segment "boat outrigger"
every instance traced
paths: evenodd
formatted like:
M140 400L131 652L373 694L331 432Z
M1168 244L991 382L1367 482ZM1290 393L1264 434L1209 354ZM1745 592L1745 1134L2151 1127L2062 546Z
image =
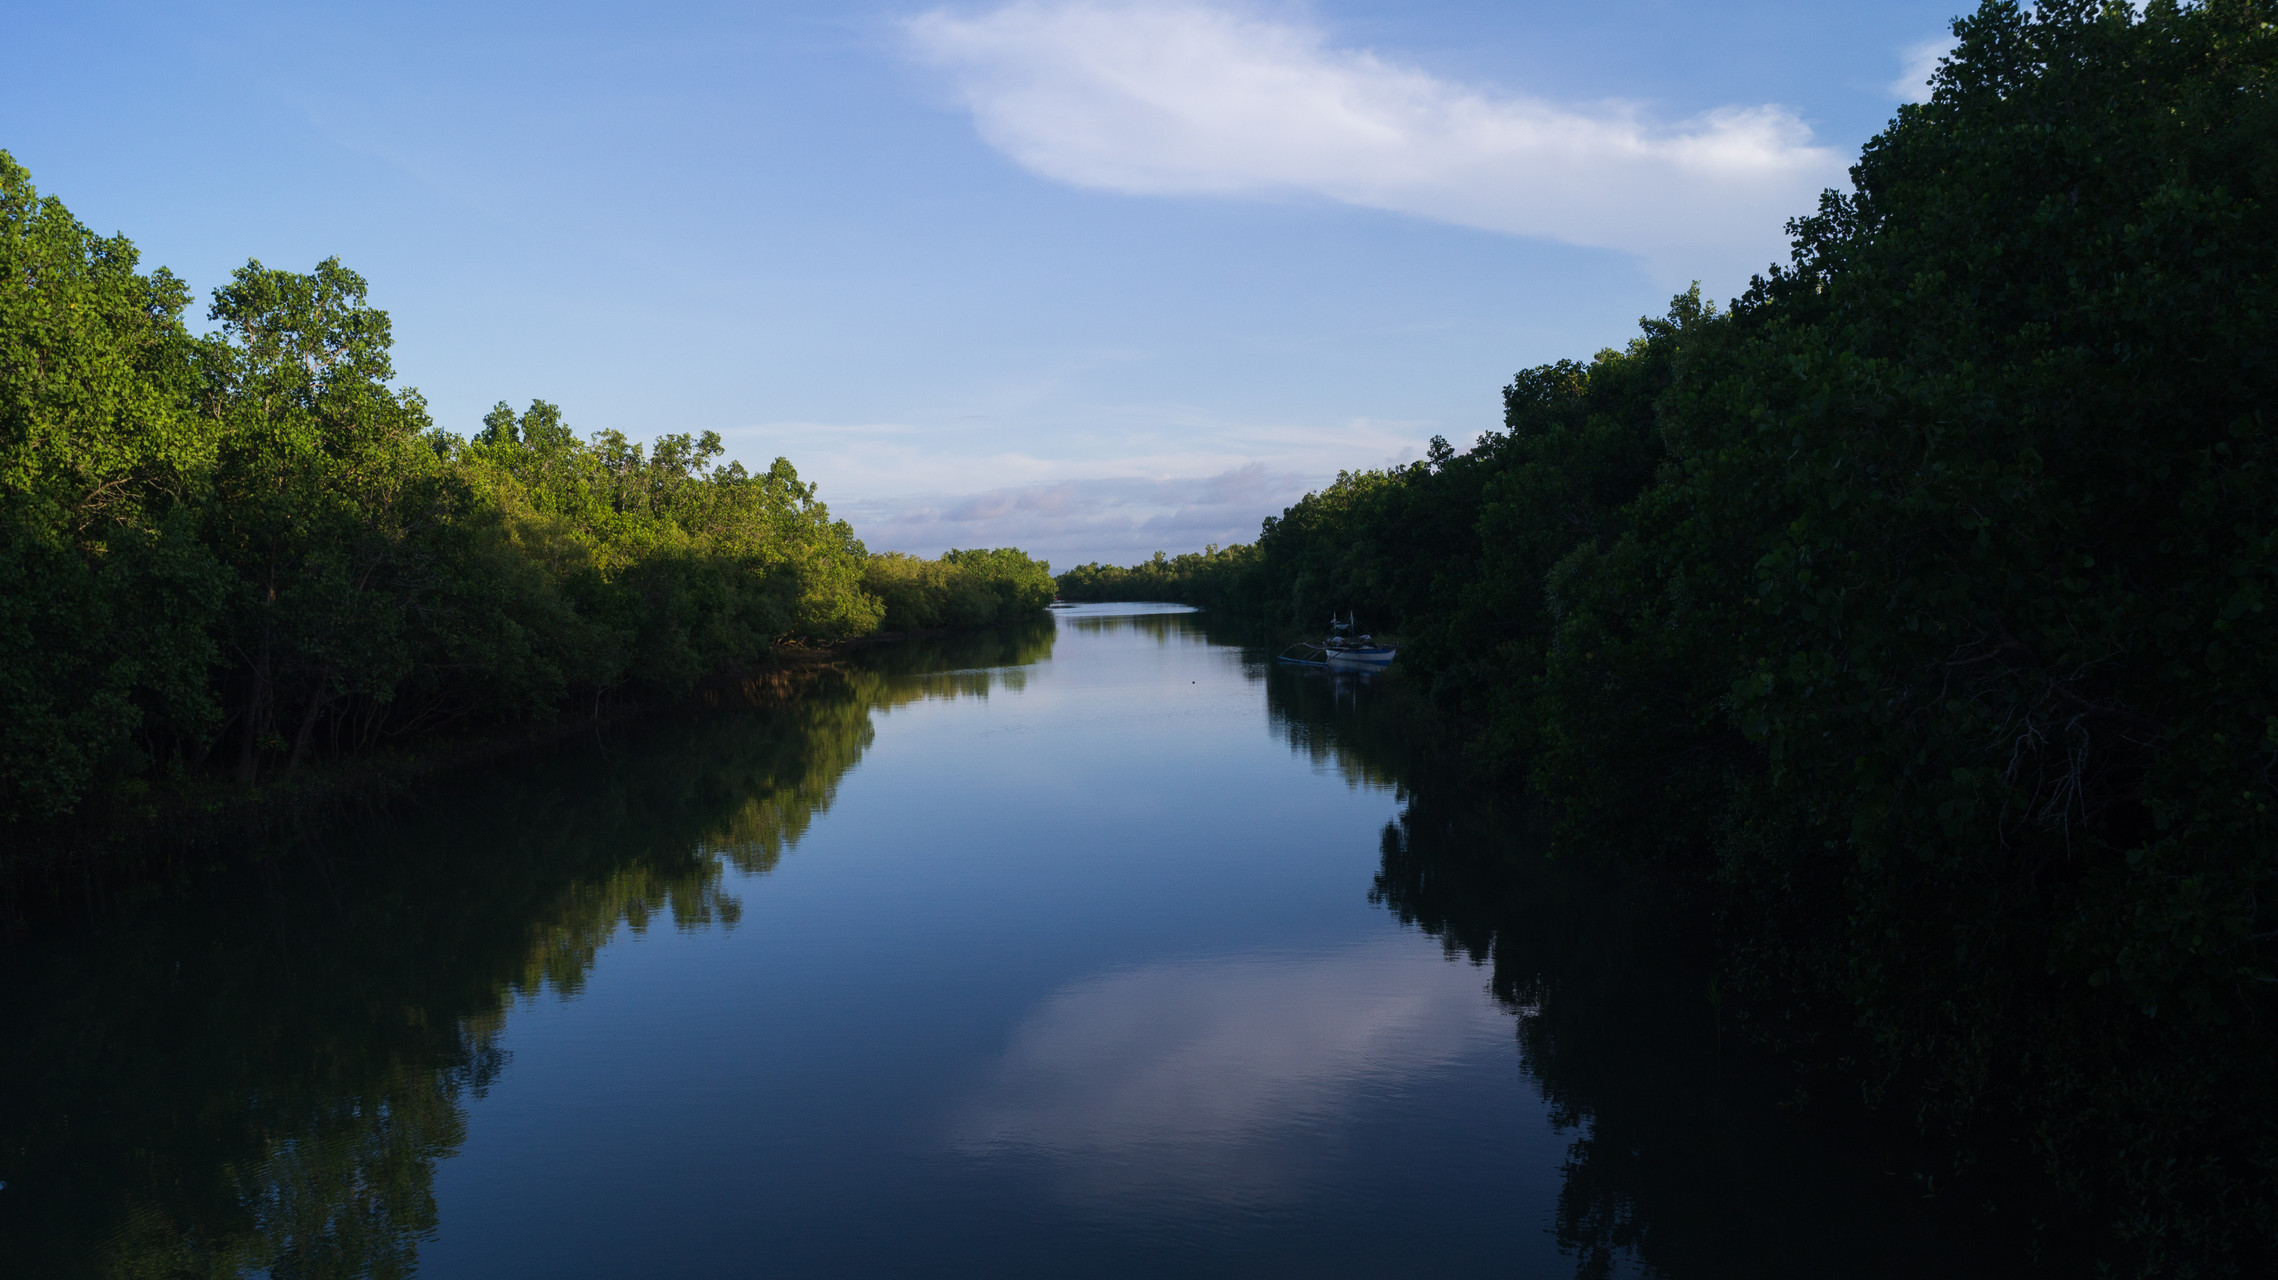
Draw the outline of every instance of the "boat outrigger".
M1279 656L1279 662L1345 670L1372 671L1387 668L1396 655L1397 646L1376 644L1370 635L1353 636L1353 618L1349 615L1341 622L1332 615L1329 635L1321 643L1303 642L1293 645Z

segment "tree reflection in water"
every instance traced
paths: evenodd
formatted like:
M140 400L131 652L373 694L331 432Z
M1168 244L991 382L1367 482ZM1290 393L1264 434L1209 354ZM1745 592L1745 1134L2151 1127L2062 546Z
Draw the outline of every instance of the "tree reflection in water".
M779 673L712 694L717 707L483 777L380 824L338 824L287 854L240 862L175 892L84 919L48 923L8 949L0 1021L10 1042L0 1067L0 1253L10 1276L385 1278L412 1274L420 1244L437 1229L434 1166L465 1138L464 1095L480 1095L505 1064L498 1036L514 1000L577 993L602 949L620 929L733 927L741 905L723 886L724 867L764 874L795 846L872 741L872 712L921 699L983 697L1050 653L1054 627L1045 619L1020 628L897 647L863 662Z
M1405 807L1382 834L1382 862L1370 899L1440 940L1447 952L1488 968L1494 998L1515 1017L1520 1063L1571 1138L1557 1209L1557 1237L1583 1277L1640 1271L1682 1279L1768 1276L1967 1276L1996 1269L1953 1205L1926 1202L1867 1145L1826 1132L1825 1110L1798 1114L1796 1085L1753 1057L1720 1023L1706 920L1670 886L1550 858L1522 804L1496 800L1466 778L1460 761L1432 755L1421 699L1397 679L1332 673L1274 664L1252 649L1275 722L1294 749L1356 781L1397 784Z

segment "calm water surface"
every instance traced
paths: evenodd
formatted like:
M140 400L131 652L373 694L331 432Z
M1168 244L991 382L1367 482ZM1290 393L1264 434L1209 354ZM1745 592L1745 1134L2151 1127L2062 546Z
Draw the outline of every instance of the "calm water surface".
M1197 615L1139 606L1091 606L1025 631L885 654L853 670L801 674L702 716L583 743L376 820L191 878L189 886L36 928L7 951L0 1099L0 1274L34 1276L1485 1275L1905 1275L1957 1269L1947 1232L1898 1180L1791 1121L1776 1087L1721 1052L1698 954L1664 913L1557 875L1525 837L1408 751L1401 690L1268 663L1264 652L1211 641Z

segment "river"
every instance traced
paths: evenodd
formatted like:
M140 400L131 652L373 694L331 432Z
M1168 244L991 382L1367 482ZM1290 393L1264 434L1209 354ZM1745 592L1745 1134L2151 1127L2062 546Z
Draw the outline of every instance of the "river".
M1025 629L899 649L753 686L702 712L605 732L142 891L70 920L39 922L0 955L0 1272L9 1276L560 1277L979 1275L1890 1276L1969 1272L1944 1210L1792 1104L1792 1086L1728 1042L1686 914L1541 857L1524 821L1483 800L1422 752L1398 674L1375 682L1271 664L1269 652L1214 638L1201 615L1159 606L1082 606Z

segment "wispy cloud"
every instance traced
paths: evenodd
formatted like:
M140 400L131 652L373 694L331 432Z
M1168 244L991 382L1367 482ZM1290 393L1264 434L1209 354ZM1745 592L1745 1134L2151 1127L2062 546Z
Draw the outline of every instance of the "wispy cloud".
M1812 142L1810 130L1791 109L1772 104L1728 106L1685 120L1657 122L1636 104L1569 105L1458 84L1369 51L1340 48L1317 26L1196 0L1021 0L981 12L933 10L905 22L912 54L946 72L985 140L1033 172L1076 185L1137 194L1308 195L1469 226L1637 253L1672 277L1767 262L1780 253L1784 218L1809 209L1820 188L1843 180L1844 157Z
M1931 95L1930 82L1940 61L1957 47L1959 41L1950 35L1913 44L1900 52L1904 71L1886 87L1892 96L1904 102L1926 102Z

